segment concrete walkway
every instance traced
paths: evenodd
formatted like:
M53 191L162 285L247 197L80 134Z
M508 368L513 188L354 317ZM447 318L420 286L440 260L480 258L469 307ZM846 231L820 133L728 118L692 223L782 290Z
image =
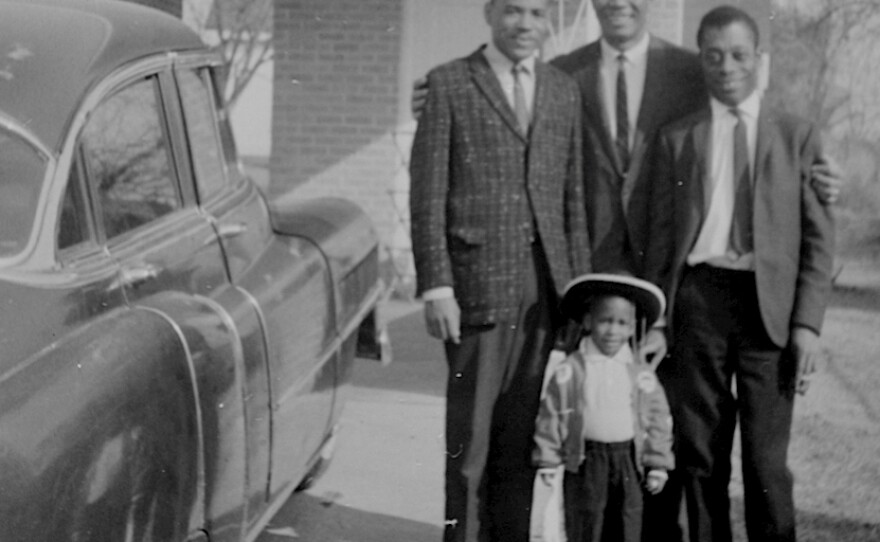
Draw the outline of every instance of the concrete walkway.
M442 539L444 442L443 437L445 363L440 343L426 336L420 305L393 301L389 312L394 361L388 368L369 361L357 360L335 457L328 471L311 490L294 495L256 542L306 541L311 542L438 542ZM795 476L800 542L846 541L865 542L880 540L880 458L877 453L880 446L880 362L880 292L865 290L865 284L876 286L872 279L866 281L862 272L847 270L829 308L823 339L827 359L806 396L797 399L790 462ZM741 481L736 471L731 486L736 541L745 541L742 525ZM734 469L738 471L738 457L734 457Z

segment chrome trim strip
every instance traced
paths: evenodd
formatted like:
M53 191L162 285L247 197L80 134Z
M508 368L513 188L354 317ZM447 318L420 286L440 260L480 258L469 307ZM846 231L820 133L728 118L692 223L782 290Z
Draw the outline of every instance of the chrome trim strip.
M246 401L247 393L244 374L244 352L240 335L232 317L220 304L208 297L196 293L193 298L204 303L219 315L224 325L233 337L232 353L233 357L235 383L241 403L241 413L244 429L245 440L242 444L245 464L241 465L244 485L242 489L244 497L242 504L243 517L247 518L249 500L246 496L250 485L248 464L251 458L247 455L252 429L247 423L247 408ZM246 522L243 522L240 528L239 537L243 536Z
M265 314L259 304L257 299L248 291L240 287L234 283L230 285L248 300L255 312L260 330L261 337L265 356L264 360L267 383L269 426L268 443L268 456L266 485L264 489L267 500L271 493L271 483L274 470L273 455L274 443L275 439L273 398L274 394L273 388L272 369L272 364L269 358L270 352L266 330L267 326Z
M354 332L355 332L367 315L376 305L383 291L381 282L366 299L364 304L346 326L341 333L337 332L336 336L318 358L318 362L314 367L312 371L305 376L309 377L301 379L307 381L326 365L329 359L340 350L345 340ZM277 406L279 408L287 401L301 392L301 388L292 388L285 393L278 401Z
M190 518L188 531L191 532L202 529L206 524L206 476L205 472L206 468L204 460L205 455L204 442L203 413L200 406L197 376L192 358L192 352L181 327L165 313L152 307L138 305L132 310L143 310L151 312L159 316L168 322L177 334L181 341L187 357L187 364L190 375L195 401L195 408L197 416L196 424L198 439L198 445L197 459L198 465L196 495L197 506L193 509L193 514Z
M15 118L10 116L4 112L0 111L0 126L20 137L23 139L46 157L51 159L53 156L52 150L41 140L36 135L21 124Z

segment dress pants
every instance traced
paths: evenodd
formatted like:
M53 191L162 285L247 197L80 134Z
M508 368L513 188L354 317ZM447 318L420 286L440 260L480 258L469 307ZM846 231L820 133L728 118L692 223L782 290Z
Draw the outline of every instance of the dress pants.
M535 420L537 415L545 365L552 346L555 294L551 289L545 257L538 244L533 243L534 266L528 270L516 318L488 326L463 326L460 344L445 343L448 364L446 428L446 513L444 542L527 542L535 471L531 463Z
M677 464L687 503L689 535L692 542L731 542L728 486L731 472L731 452L737 416L740 422L746 525L750 542L795 541L795 529L792 476L786 464L793 410L793 360L788 351L773 344L762 325L753 272L724 270L704 264L685 269L676 298L673 319L673 350L666 378L676 430Z
M565 492L566 530L569 542L640 542L642 529L643 495L639 474L636 465L634 443L630 441L609 443L590 441L585 442L585 458L577 474L565 472Z

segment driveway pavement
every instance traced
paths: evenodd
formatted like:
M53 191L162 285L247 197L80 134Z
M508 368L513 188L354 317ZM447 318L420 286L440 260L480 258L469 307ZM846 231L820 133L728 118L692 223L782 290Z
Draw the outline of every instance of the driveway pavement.
M328 470L312 489L294 495L275 516L257 542L278 542L296 540L311 542L438 542L442 537L443 501L443 440L444 398L446 370L441 344L425 335L420 305L392 300L387 313L395 361L385 368L372 361L357 360L343 416L335 456Z
M295 540L310 542L440 542L442 535L443 501L443 423L446 368L441 344L425 334L420 304L392 302L388 318L395 359L388 368L371 361L357 360L334 459L328 471L311 490L292 496L256 542L279 542ZM876 451L880 436L880 402L875 391L880 388L880 365L875 362L880 346L880 294L876 290L880 275L873 267L870 274L849 271L841 276L826 320L823 341L828 359L822 371L816 375L809 393L797 401L790 462L797 480L795 488L799 526L805 542L845 541L862 542L879 540L880 464ZM742 525L742 490L737 456L732 484L735 542L745 541Z

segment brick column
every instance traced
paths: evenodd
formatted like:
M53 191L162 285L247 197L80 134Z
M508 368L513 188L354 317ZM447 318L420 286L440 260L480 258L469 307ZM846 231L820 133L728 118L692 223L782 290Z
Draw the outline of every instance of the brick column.
M383 236L391 235L395 215L389 191L396 172L400 166L400 156L395 144L398 106L398 80L403 0L275 0L274 40L275 44L272 142L270 196L307 197L321 195L334 195L348 198L363 206L373 218Z

